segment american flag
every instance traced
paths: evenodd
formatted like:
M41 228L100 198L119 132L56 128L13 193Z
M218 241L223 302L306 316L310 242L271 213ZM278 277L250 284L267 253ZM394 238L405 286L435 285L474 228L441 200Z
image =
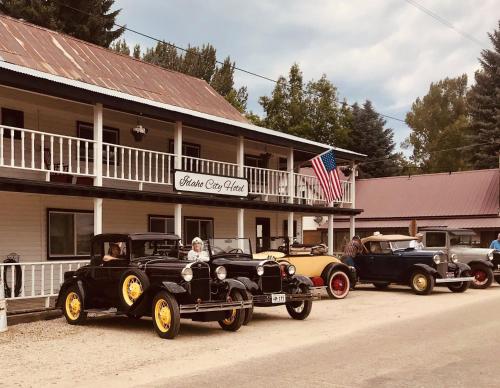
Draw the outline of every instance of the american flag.
M314 171L319 181L325 196L328 203L332 202L336 199L341 198L343 193L337 169L334 151L332 149L320 155L319 155L311 160Z

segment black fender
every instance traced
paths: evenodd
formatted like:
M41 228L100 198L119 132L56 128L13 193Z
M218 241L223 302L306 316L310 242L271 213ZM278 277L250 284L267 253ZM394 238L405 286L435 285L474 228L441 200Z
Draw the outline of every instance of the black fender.
M78 288L82 296L82 301L84 308L85 306L85 299L86 295L85 290L82 279L71 278L69 279L68 279L62 284L57 297L55 307L60 308L64 307L63 306L63 298L61 297L70 286L76 285Z
M489 268L493 270L495 267L491 261L487 260L483 260L479 259L480 260L474 260L467 263L468 266L472 268L474 266L481 266Z
M163 288L170 293L175 294L179 294L187 292L185 288L178 284L174 282L169 282L166 281L162 282L160 287L157 288Z
M332 262L327 265L323 270L321 276L326 284L331 273L335 271L340 271L344 272L348 276L351 283L351 284L355 284L356 282L356 271L354 267L349 266L344 263L339 262L341 263Z
M314 285L312 281L309 277L302 275L294 275L290 278L295 281L298 286L303 285L307 285L305 286L311 287Z
M174 282L163 281L164 282L153 284L148 287L130 307L126 312L137 316L150 314L149 313L151 306L151 302L153 298L160 290L164 290L172 294L177 298L177 295L182 294L188 291L182 286Z
M426 272L435 278L440 276L437 270L433 267L429 265L421 263L416 263L418 264L413 264L406 272L405 277L408 282L412 273L417 270L422 270Z
M250 279L246 277L237 277L236 280L242 283L248 291L253 292L255 292L259 290L259 286L254 282Z
M234 289L245 291L247 290L247 287L240 281L235 279L229 278L231 279L226 279L221 282L227 285L228 293L229 293Z
M459 270L459 274L461 274L465 272L471 272L471 268L468 264L457 262L459 263L455 263Z

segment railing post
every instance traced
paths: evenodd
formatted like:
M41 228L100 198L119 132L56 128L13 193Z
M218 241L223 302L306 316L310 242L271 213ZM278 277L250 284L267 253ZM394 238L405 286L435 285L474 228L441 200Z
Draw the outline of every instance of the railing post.
M288 200L289 204L294 202L295 192L294 181L295 183L294 170L294 151L292 147L290 147L289 150L289 154L287 160L288 182Z

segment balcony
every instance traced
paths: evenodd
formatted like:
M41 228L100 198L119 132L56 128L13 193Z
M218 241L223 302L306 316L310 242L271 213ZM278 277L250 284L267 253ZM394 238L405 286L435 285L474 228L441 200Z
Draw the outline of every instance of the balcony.
M96 141L81 138L6 126L0 126L0 175L16 178L92 185L97 173L94 163ZM291 172L257 167L243 166L241 172L239 164L186 156L181 156L181 168L186 171L235 177L242 176L248 180L250 198L273 202L290 202L314 206L327 206L318 179L314 176ZM128 189L173 192L173 176L176 158L175 154L155 151L107 143L103 143L102 161L102 171L103 185ZM343 197L335 202L335 206L352 207L352 181L342 180Z

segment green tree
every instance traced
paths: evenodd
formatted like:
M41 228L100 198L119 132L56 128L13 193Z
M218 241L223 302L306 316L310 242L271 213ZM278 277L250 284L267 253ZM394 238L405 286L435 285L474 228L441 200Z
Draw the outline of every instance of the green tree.
M133 53L132 56L136 59L140 59L141 57L141 48L139 44L136 44L133 49Z
M472 86L467 99L469 112L471 119L471 123L470 127L471 131L471 144L482 144L470 149L471 160L475 168L493 168L498 167L498 156L500 153L500 20L497 28L493 33L488 34L493 45L493 49L487 49L482 51L480 60L481 68L475 75L476 84Z
M109 47L111 43L122 35L125 30L121 27L114 29L115 25L115 20L121 10L109 11L114 4L114 0L0 0L0 12L16 18L21 18L29 22L58 31L62 32L83 40L105 47Z
M119 39L117 40L111 44L110 48L115 51L122 54L126 55L130 55L130 47L129 47L124 39Z
M351 125L352 125L350 137L351 141L349 148L354 151L368 155L366 162L360 164L360 177L365 178L379 177L397 175L400 171L400 163L402 156L400 153L394 153L395 145L393 138L393 130L389 128L385 128L386 121L375 111L371 102L367 100L361 108L357 103L353 105L351 115L352 113Z
M417 98L413 104L410 112L406 114L406 123L413 130L403 144L405 148L413 147L412 161L425 173L462 170L467 168L466 154L463 150L454 148L462 147L467 144L468 118L466 101L467 85L467 77L465 74L456 78L447 78L436 83L431 83L428 94L421 98Z

